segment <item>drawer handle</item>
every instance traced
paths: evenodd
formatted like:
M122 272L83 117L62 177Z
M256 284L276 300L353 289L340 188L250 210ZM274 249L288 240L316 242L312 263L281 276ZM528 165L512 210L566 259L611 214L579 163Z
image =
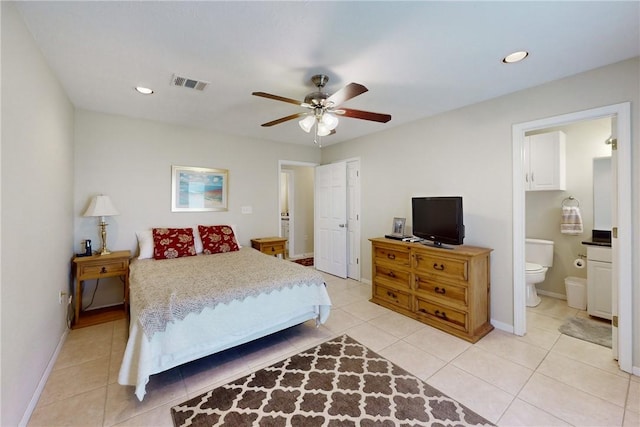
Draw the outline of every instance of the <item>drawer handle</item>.
M420 308L418 311L425 314L428 314L428 311L426 309Z
M107 273L107 271L106 267L102 266L104 267L101 267L101 269L100 273L102 274Z
M444 271L445 268L443 264L437 265L439 264L435 263L434 262L433 267L435 270Z
M387 254L388 259L394 260L396 258L395 254L388 253L390 254Z
M434 292L443 295L446 293L446 289L445 288L435 287Z
M444 319L444 320L448 320L447 316L445 312L441 312L440 310L436 310L434 314L438 317Z
M397 276L392 272L394 271L389 271L387 274L389 277L394 278Z
M390 291L387 291L387 295L392 298L397 299L397 295L394 293Z

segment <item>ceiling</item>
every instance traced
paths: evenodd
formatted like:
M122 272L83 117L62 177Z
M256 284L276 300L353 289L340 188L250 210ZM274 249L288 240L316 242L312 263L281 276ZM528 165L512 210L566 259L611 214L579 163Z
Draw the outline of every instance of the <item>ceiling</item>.
M26 1L15 3L47 60L77 108L205 128L228 134L289 143L313 144L313 136L302 132L295 119L273 127L260 127L262 123L302 111L302 107L250 95L256 90L300 100L314 89L309 80L313 74L324 73L331 78L325 89L331 94L350 82L364 84L369 91L342 104L346 107L391 114L393 119L385 124L342 117L336 134L322 138L323 146L359 137L447 111L640 55L640 2L397 2L230 1L206 2ZM201 91L170 85L174 74L211 83ZM529 50L530 56L518 64L502 64L502 57L516 50ZM155 89L153 95L143 96L132 90L137 84Z

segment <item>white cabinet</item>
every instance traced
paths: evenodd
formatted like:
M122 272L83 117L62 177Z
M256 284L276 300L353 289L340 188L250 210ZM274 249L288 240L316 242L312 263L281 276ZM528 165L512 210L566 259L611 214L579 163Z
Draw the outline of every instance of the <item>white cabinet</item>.
M589 315L610 320L612 319L612 277L611 248L607 247L591 246L587 246L587 294L588 298L587 305L587 310Z
M286 246L287 251L289 248L289 218L285 219L281 219L281 235L282 237L287 239Z
M566 153L565 155L566 136L564 132L560 131L552 132L533 135L525 137L525 190L530 191L557 190L566 190Z

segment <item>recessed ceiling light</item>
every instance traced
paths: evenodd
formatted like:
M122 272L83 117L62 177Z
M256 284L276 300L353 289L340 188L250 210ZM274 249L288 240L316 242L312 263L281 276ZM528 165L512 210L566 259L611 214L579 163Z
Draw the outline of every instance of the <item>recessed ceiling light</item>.
M154 91L152 89L140 86L136 86L135 89L138 92L145 95L149 95L154 93Z
M512 53L503 58L502 62L505 63L513 63L518 62L524 59L528 56L528 52L524 51L518 51L513 53Z

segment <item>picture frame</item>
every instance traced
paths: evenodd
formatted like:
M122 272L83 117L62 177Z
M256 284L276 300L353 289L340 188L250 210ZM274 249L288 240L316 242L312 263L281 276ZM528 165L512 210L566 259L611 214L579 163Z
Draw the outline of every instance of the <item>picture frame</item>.
M392 234L396 235L400 235L404 236L405 234L405 228L406 218L394 217L393 222L392 230Z
M192 212L215 211L228 211L228 170L222 169L198 167L180 166L172 165L171 208L172 212Z

